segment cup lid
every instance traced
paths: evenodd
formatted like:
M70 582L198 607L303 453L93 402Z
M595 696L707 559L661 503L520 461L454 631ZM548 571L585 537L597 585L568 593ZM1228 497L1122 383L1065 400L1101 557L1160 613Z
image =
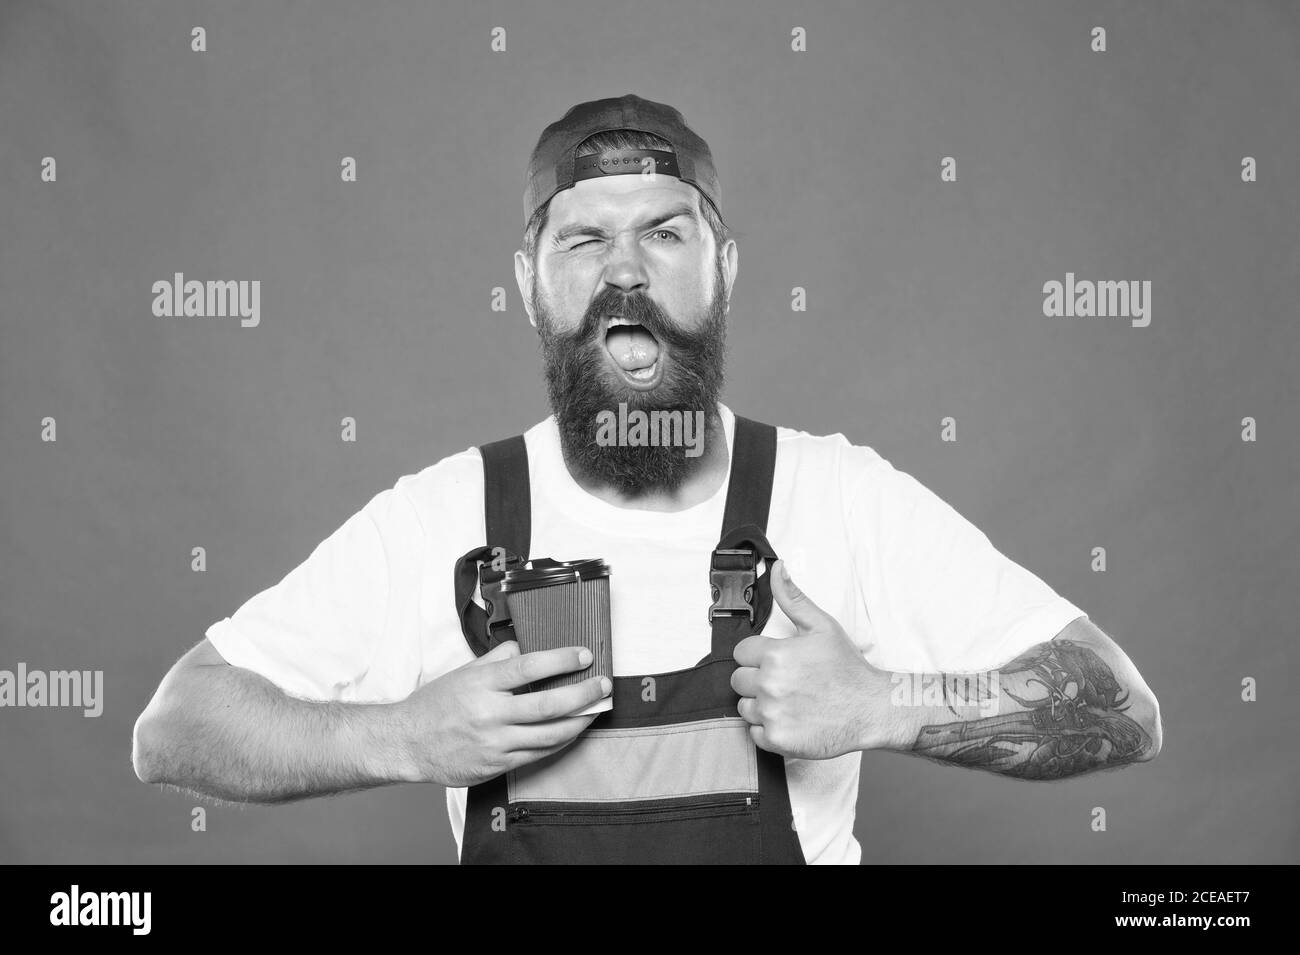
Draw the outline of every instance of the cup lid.
M606 562L598 558L570 561L557 561L547 558L539 558L529 562L529 567L506 571L501 584L501 592L509 592L570 583L609 576L610 568Z

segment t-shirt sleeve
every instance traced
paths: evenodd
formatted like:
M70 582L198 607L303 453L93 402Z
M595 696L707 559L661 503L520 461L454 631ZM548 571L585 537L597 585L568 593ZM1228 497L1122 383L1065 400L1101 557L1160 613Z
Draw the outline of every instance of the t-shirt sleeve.
M410 660L412 687L418 679L418 654L412 658L411 649L394 645L404 637L390 622L396 615L389 596L396 582L415 576L411 563L418 558L418 517L400 489L388 489L375 496L364 508L350 517L280 582L248 599L232 616L212 624L205 635L228 663L260 674L290 694L304 699L362 701L371 698L365 678L374 669L391 670L392 660Z
M1031 572L995 548L983 532L915 478L874 454L851 501L847 522L854 536L855 568L881 666L914 671L975 671L1000 667L1031 646L1051 639L1073 620L1086 614Z

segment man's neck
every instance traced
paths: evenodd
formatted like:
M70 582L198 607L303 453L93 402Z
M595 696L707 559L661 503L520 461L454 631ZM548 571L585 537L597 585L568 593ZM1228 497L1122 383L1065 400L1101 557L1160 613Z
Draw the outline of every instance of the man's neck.
M693 460L693 466L687 477L675 491L657 490L630 495L587 475L577 473L564 454L565 466L573 480L588 494L615 506L641 510L671 512L684 510L707 500L715 494L725 481L728 473L730 458L721 417L715 407L707 420L702 454Z

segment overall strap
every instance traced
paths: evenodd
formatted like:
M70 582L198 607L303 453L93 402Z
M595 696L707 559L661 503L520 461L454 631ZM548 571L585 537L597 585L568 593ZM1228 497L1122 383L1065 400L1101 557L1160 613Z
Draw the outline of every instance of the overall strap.
M776 442L776 428L735 414L735 424L729 485L724 514L722 530L723 535L737 526L752 524L765 534L769 514L775 464Z
M486 538L489 543L501 546L522 557L527 557L531 535L531 504L528 460L525 439L521 434L483 445L480 449L484 464Z
M728 490L720 540L710 558L710 582L713 598L709 611L712 638L711 659L730 659L735 645L742 638L761 631L770 616L773 598L770 583L771 565L777 556L766 537L776 456L776 428L736 414ZM768 563L760 576L757 567L762 559Z
M526 561L531 541L531 496L527 453L524 436L519 435L480 446L484 473L484 513L487 545L469 551L456 562L454 588L462 631L472 651L479 657L501 642L514 639L500 585L506 570L520 567ZM486 610L472 600L476 585L480 589Z

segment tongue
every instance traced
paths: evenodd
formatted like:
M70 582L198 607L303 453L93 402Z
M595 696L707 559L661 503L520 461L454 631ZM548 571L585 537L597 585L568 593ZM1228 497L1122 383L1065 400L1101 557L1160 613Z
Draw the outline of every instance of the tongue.
M634 371L652 366L658 358L659 346L653 336L640 326L614 326L608 334L606 342L610 355L624 371Z

